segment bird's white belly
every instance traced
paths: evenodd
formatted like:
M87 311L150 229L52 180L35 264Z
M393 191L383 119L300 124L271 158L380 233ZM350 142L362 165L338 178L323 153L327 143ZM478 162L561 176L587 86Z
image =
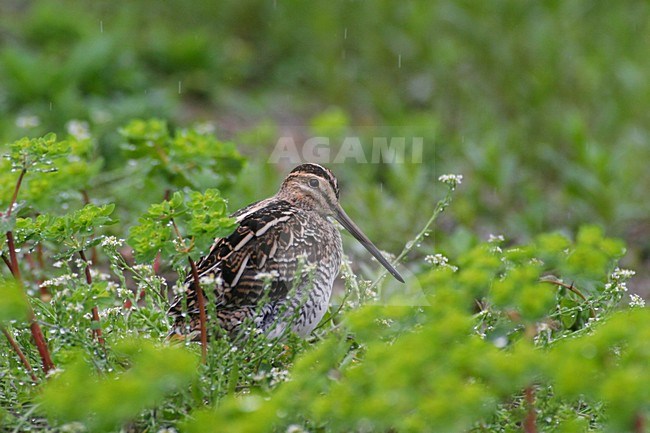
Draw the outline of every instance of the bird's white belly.
M334 241L333 246L323 258L321 263L315 263L316 271L312 282L308 286L308 290L303 293L297 293L292 302L292 308L287 309L286 315L292 316L291 331L302 337L306 337L314 330L323 318L328 309L332 292L334 281L339 273L341 261L341 243L339 231L332 227ZM286 331L287 320L281 320L273 328L265 330L270 339L279 337ZM324 267L323 263L330 263Z

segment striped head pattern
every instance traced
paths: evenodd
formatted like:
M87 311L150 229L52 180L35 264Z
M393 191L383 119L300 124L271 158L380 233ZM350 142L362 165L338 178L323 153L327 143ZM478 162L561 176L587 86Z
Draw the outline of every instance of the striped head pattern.
M307 163L299 166L292 170L287 176L281 186L278 197L288 201L299 207L316 211L323 215L331 215L334 208L338 205L339 193L339 188L337 180L331 171L320 165L312 163Z
M337 180L331 171L317 164L307 163L293 169L285 179L276 197L278 199L285 200L297 207L307 210L316 212L324 217L331 217L335 219L363 245L397 280L404 282L403 278L350 218L339 204L339 189Z

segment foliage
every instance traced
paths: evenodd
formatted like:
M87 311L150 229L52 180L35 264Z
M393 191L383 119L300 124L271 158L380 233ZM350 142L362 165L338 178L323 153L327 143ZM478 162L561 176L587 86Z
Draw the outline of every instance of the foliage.
M26 299L21 287L14 280L9 280L2 278L4 279L0 279L0 285L2 288L3 299L0 305L0 324L4 325L12 321L17 321L22 322L27 320L27 313L28 309Z
M0 429L10 431L469 431L473 432L540 431L641 432L648 423L648 312L636 291L647 296L648 214L647 77L650 67L644 38L648 4L591 2L401 2L199 1L191 3L141 1L120 5L105 1L36 0L26 3L6 1L0 17L0 253L5 264L0 279ZM341 204L381 248L399 253L406 286L387 281L357 243L345 236L344 290L335 297L329 313L307 342L290 335L271 342L251 331L247 340L211 339L202 363L198 363L199 346L191 341L167 342L169 297L182 292L187 260L205 254L213 238L233 229L229 212L275 192L282 177L297 160L268 163L279 139L292 138L301 159L310 159L308 138L327 139L328 164L351 142L360 145L332 167L341 183ZM449 213L452 184L437 182L442 170L465 175ZM372 163L378 140L389 144L379 163ZM406 140L406 159L397 164L399 145L399 137ZM421 158L410 158L419 138L423 144ZM637 266L641 276L627 284L634 273L622 267Z
M295 363L291 381L281 385L267 400L258 395L231 396L215 410L202 410L186 424L187 431L225 431L220 426L228 425L227 430L239 432L276 431L302 425L305 430L320 429L327 431L493 431L522 424L530 409L520 408L520 393L529 386L544 397L545 411L538 414L540 431L551 431L580 419L575 417L578 407L602 401L606 402L606 411L583 411L582 415L593 427L606 426L609 431L634 431L636 418L647 411L645 393L648 377L637 370L646 362L647 343L644 331L625 322L639 323L649 318L646 309L603 314L566 327L561 320L565 314L589 314L590 308L608 312L616 304L625 285L613 283L618 277L609 273L622 251L619 246L604 255L608 266L597 260L587 263L586 274L596 275L597 291L583 303L577 303L575 294L559 286L540 282L539 274L549 271L547 263L566 263L568 257L585 245L579 235L575 243L560 237L564 248L539 248L533 245L511 247L503 250L494 244L482 245L458 258L459 266L439 265L421 275L418 281L426 299L426 305L402 308L395 303L368 305L345 315L343 329L333 332ZM626 392L614 394L610 388L619 379L603 380L611 374L616 377L629 368L639 382L633 397ZM608 243L614 242L597 234L592 240ZM566 299L574 304L572 308L560 307ZM480 299L481 311L475 312L475 299ZM503 285L517 290L504 294Z
M110 217L114 209L114 204L99 206L88 204L81 209L62 216L40 215L34 219L30 218L19 218L16 223L16 235L20 244L28 240L34 242L50 242L60 246L58 257L69 257L79 251L86 250L100 243L102 238L92 239L92 235L102 226L118 223Z
M152 408L159 404L166 394L181 389L188 384L196 374L196 359L189 353L178 348L158 347L146 340L127 340L115 345L113 355L119 358L118 363L130 365L129 369L121 374L111 373L99 378L89 364L83 360L81 354L71 355L65 371L55 374L44 389L41 398L43 410L57 423L79 422L91 431L113 431L119 425L130 420L145 408Z
M1 328L9 346L3 349L2 365L13 372L2 381L3 423L22 431L41 428L46 418L28 416L36 410L64 430L83 424L94 431L112 431L115 427L131 420L145 409L159 406L166 395L180 390L183 384L196 381L194 356L179 348L158 348L137 338L159 338L168 331L166 281L155 273L150 265L134 265L124 257L123 240L105 234L108 226L118 223L113 215L115 204L86 204L61 215L57 213L80 200L65 200L57 206L52 197L46 200L29 193L34 182L47 191L71 197L76 194L89 202L90 171L71 170L82 160L92 161L92 152L88 152L92 137L71 137L63 143L50 134L40 138L22 139L8 145L5 159L17 169L7 177L10 181L4 201L7 211L2 213L3 231L7 234L1 254L12 276L1 276L3 295L0 310ZM192 237L193 255L206 250L215 233L232 228L232 220L227 217L225 200L212 188L203 193L189 190L187 202L179 191L143 217L148 225L146 236L156 233L158 221L170 222L173 217L187 224L187 234ZM240 169L241 157L231 149L225 157L239 163L220 166L220 177L229 179ZM39 385L41 396L35 399L33 390L23 387L25 374ZM212 145L212 152L219 150L219 141L201 138ZM44 371L39 374L30 367L42 362ZM176 147L192 147L195 139L189 139ZM207 162L197 169L208 171L216 165ZM51 378L54 366L62 366L64 371ZM185 136L194 137L205 136L188 129ZM146 171L141 177L145 181L157 175ZM165 219L164 208L177 212ZM185 167L190 174L195 168ZM99 409L110 407L109 413Z
M151 205L128 233L129 250L119 238L104 233L108 225L124 231L111 216L118 204L89 204L61 215L38 211L35 202L22 205L11 227L15 244L5 243L6 255L15 247L24 282L3 276L2 326L34 366L42 354L31 341L26 328L32 313L43 326L48 348L58 369L48 373L30 371L12 346L5 349L0 360L8 374L2 381L3 423L13 429L66 431L73 429L112 431L127 426L135 431L169 428L185 431L431 431L500 431L534 425L540 431L581 429L585 431L634 431L647 416L647 336L642 325L649 317L639 298L630 297L631 310L622 306L632 272L617 267L625 249L622 242L606 237L598 226L582 226L573 239L560 233L539 234L527 245L508 244L501 236L462 250L448 258L427 246L430 233L464 178L446 174L439 178L447 194L430 210L432 217L397 257L414 272L405 288L395 290L378 274L370 281L357 277L344 262L345 291L316 330L311 344L291 335L270 341L251 329L246 339L213 338L205 347L202 363L197 367L198 344L190 342L155 344L169 332L168 289L184 290L156 272L158 260L167 263L183 276L186 255L196 258L208 248L213 239L234 229L225 200L216 189L176 191L166 200ZM54 140L51 136L9 146L26 149L18 160L39 161L28 167L50 166L41 140ZM169 136L163 122L133 122L125 128L152 142ZM25 388L26 375L36 373L33 388ZM158 178L159 171L145 171L144 178ZM95 250L92 264L81 252ZM203 170L213 170L212 162L206 161ZM42 172L26 172L25 179ZM64 153L58 167L65 169ZM35 272L25 272L29 261ZM207 302L214 302L208 289Z
M220 197L218 190L210 189L202 193L194 191L190 193L186 203L183 193L179 192L174 193L170 199L158 204L151 205L147 213L139 219L139 224L131 228L128 241L134 249L134 254L137 259L145 262L153 260L158 252L163 252L166 257L174 253L187 253L191 251L205 252L217 236L221 237L230 233L235 227L234 220L226 215L226 201ZM174 233L178 228L177 223L186 227L187 231L184 237L180 232ZM189 236L191 245L187 247L181 242L185 236Z
M125 147L129 158L142 158L149 161L144 170L153 172L144 174L155 179L162 177L167 184L176 188L187 186L196 188L206 184L217 186L228 186L233 180L232 173L236 174L243 166L243 160L232 143L218 141L212 134L201 132L197 128L191 129L180 129L171 137L166 122L158 119L145 120L134 120L120 130L120 134L127 140Z

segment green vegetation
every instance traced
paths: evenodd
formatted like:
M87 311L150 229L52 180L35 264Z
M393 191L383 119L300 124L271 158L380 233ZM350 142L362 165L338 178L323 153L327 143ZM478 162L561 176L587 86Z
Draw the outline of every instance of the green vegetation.
M8 0L0 15L0 248L0 430L20 432L263 432L441 432L644 432L650 424L649 314L646 308L650 177L647 117L650 59L647 55L648 3L563 2L341 1L193 2L143 0L118 6L106 1L81 4L67 0L34 0L25 4ZM273 193L294 162L268 163L279 140L289 136L301 151L308 137L324 137L330 144L331 163L347 138L355 138L370 161L375 138L406 137L423 139L422 160L360 164L352 157L330 166L341 182L341 204L377 245L397 254L407 285L391 282L346 235L342 286L323 322L307 342L292 335L271 342L255 333L241 340L167 341L169 295L182 292L180 282L213 240L234 228L230 212Z

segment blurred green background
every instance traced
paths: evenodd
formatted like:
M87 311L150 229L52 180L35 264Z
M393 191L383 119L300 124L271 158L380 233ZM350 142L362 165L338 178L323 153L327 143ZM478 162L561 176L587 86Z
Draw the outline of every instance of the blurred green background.
M628 242L627 265L642 271L650 256L649 190L650 136L650 4L643 2L493 0L488 2L452 1L302 1L294 0L234 1L135 1L130 3L2 0L0 18L0 138L3 142L53 131L64 134L72 119L80 121L96 139L104 174L92 194L129 197L128 179L111 190L105 184L128 170L118 129L133 118L166 118L173 128L201 122L221 139L233 141L250 162L238 181L224 189L233 209L273 193L290 166L267 163L279 137L294 136L299 141L311 136L387 135L424 137L424 159L419 164L331 164L342 184L342 203L380 248L397 253L427 219L438 195L437 175L458 172L465 176L452 207L433 236L438 243L427 248L453 255L492 232L521 242L544 230L560 230L572 234L580 224L595 223ZM141 203L159 201L163 193L148 185ZM133 202L133 219L141 208Z

